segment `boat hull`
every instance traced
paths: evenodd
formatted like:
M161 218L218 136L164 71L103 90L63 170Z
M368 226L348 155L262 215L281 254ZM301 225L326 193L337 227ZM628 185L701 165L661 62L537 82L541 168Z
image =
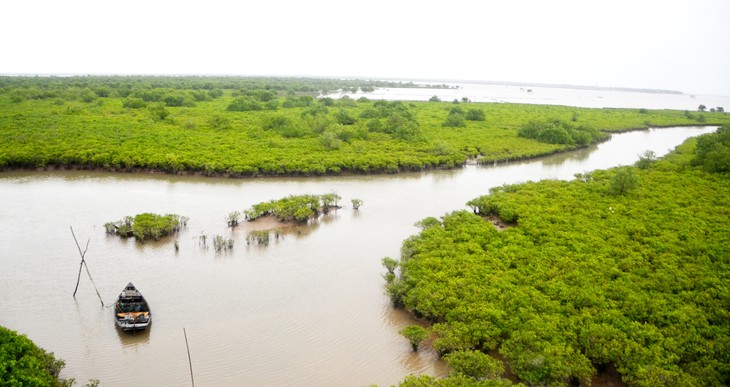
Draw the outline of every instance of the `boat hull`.
M150 321L143 323L129 323L118 320L117 319L116 324L120 329L121 329L125 331L142 330L146 329L151 323L151 321Z
M115 321L117 326L121 329L127 331L146 329L150 325L152 320L149 306L145 299L132 283L129 283L121 293L115 306Z

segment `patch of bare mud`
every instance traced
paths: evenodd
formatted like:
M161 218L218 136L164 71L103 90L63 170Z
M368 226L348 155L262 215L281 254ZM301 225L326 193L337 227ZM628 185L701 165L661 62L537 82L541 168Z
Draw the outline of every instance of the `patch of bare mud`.
M502 220L502 219L495 215L491 215L484 217L484 219L489 222L499 231L503 231L511 227L512 227L516 226L513 224L507 223Z

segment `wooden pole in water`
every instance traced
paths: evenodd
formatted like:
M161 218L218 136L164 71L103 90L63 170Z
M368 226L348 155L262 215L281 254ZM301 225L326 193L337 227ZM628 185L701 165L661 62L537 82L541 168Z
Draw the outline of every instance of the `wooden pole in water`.
M89 241L90 243L90 237L87 241L86 247L84 251L82 252L72 227L70 225L71 232L81 256L81 261L75 290L73 294L74 299L77 291L80 280L81 270L84 265L87 273L93 285L97 295L98 296L103 308L104 304L103 301L92 277L89 270L88 265L85 261L85 255L88 249Z
M186 345L189 363L192 386L194 387L195 386L194 382L192 365L191 361L191 357L189 348L188 341L185 328L183 328Z
M73 295L74 299L80 282L80 277L82 269L84 262L84 256L88 248L88 243L90 242L90 238L87 242L86 249L82 252L79 245L74 233L72 227L70 227L71 229L72 235L75 241L80 254L82 259L80 263L79 271L78 273L76 286Z

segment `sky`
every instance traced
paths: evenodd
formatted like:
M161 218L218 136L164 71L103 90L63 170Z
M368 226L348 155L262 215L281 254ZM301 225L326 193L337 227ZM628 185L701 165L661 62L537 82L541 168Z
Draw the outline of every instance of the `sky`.
M730 0L614 0L610 1L524 0L441 1L379 0L358 1L296 0L225 1L221 0L125 0L0 0L0 74L157 74L301 76L373 79L471 80L679 90L691 94L730 96Z

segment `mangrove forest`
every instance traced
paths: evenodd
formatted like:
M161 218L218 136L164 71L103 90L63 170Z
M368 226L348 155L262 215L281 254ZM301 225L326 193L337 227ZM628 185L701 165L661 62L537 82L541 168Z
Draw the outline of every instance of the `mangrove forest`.
M369 100L366 95L376 87L417 87L407 83L319 79L220 77L0 77L0 169L100 169L114 171L153 171L239 177L247 176L312 175L351 173L387 173L462 166L467 160L478 158L480 162L523 159L577 148L606 139L606 132L661 126L704 125L730 123L730 117L723 112L632 109L603 109L495 103L475 103L467 100L410 102ZM323 95L336 90L357 91L362 97L333 99Z
M472 210L455 211L439 218L429 217L417 223L421 231L403 242L400 262L388 257L382 260L388 270L386 288L395 305L403 307L429 324L433 347L455 370L449 378L441 380L427 376L411 376L401 386L450 385L511 385L500 370L507 370L517 380L528 385L589 385L595 375L613 370L630 386L722 386L730 384L730 243L730 126L723 126L717 132L688 140L662 159L645 156L636 165L578 174L573 181L548 180L495 187L490 193L467 202ZM495 228L495 218L508 226L502 229Z

